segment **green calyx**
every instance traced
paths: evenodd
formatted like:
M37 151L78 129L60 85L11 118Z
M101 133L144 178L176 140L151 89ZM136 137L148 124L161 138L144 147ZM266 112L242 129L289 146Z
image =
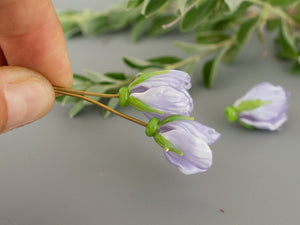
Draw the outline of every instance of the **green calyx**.
M151 137L156 136L154 135L158 132L160 125L160 120L158 118L154 117L151 119L150 120L147 125L146 130L145 132L147 136Z
M173 145L173 144L166 139L160 134L158 133L160 126L176 120L194 120L194 118L180 115L174 115L166 118L161 121L158 118L154 117L149 121L145 131L146 135L150 137L154 137L155 141L166 151L170 151L176 153L180 156L183 156L184 153Z
M194 120L194 118L193 117L189 117L181 115L173 115L171 116L170 116L164 119L160 122L160 125L163 125L170 122L177 120Z
M145 73L140 73L140 74L133 82L129 84L128 89L129 87L129 90L133 87L142 82L154 76L167 73L171 72L168 70L164 70L166 71L160 71Z
M182 151L177 148L170 142L161 135L158 133L156 133L154 137L155 141L164 149L164 151L168 152L169 151L176 153L180 156L182 156L185 154Z
M271 104L273 102L269 101L263 101L259 99L254 100L244 101L243 101L239 103L236 107L232 106L230 106L226 107L224 111L226 117L229 122L235 122L238 118L240 112L244 111L248 111L253 110L267 104ZM245 125L245 124L243 126L247 127Z
M243 101L236 106L237 111L240 112L245 111L249 111L260 107L267 104L271 104L273 102L269 101L263 101L259 99L254 100L244 101Z
M128 87L123 87L119 89L119 102L121 106L125 107L129 105L129 98L130 92Z
M136 110L144 112L149 112L154 113L163 114L165 113L161 111L153 108L149 106L140 100L132 96L130 96L130 89L127 87L123 87L119 89L119 102L121 106L125 107L130 105L136 109Z

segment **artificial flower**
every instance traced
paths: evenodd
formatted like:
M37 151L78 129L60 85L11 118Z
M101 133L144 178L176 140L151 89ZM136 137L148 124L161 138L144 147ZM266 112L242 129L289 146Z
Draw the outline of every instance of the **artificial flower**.
M242 97L237 100L232 106L226 107L225 112L227 119L231 122L238 120L243 126L250 128L255 128L269 130L273 131L278 129L288 120L287 111L289 104L290 92L286 91L283 87L279 86L275 86L268 82L264 82L256 85L252 88Z
M221 135L213 129L193 120L179 116L171 116L161 121L155 117L150 120L145 133L149 136L153 136L155 140L164 150L164 154L169 163L175 166L183 173L188 175L203 172L209 169L212 164L212 152L209 146L217 140Z
M166 71L160 71L152 73L147 73L141 74L127 87L121 88L119 93L120 95L120 105L124 106L131 105L136 109L143 112L148 118L157 117L163 119L171 115L179 115L190 116L193 109L193 101L187 90L191 87L191 80L189 75L183 71L173 70Z

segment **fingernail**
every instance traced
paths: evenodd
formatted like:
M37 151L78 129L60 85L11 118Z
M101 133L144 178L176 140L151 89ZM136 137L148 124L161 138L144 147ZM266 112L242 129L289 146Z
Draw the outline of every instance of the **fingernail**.
M46 114L51 108L53 104L54 96L53 90L45 80L37 77L29 77L25 79L15 81L11 81L5 86L4 91L4 96L6 101L7 109L7 121L5 131L11 130L11 129L22 126L40 118Z

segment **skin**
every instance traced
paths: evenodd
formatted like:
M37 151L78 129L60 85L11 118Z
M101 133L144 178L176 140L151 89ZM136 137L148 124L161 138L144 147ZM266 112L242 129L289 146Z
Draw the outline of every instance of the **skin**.
M53 106L55 96L52 85L63 87L71 87L73 80L71 67L66 48L65 41L62 29L53 6L51 0L1 0L0 3L0 100L0 133L19 127L36 120L47 114Z

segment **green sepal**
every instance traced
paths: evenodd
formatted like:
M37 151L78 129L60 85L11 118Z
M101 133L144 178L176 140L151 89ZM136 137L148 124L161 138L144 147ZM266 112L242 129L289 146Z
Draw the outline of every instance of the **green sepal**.
M123 87L119 89L119 102L121 106L125 107L129 105L129 98L130 92L128 87Z
M152 137L156 135L159 129L160 125L160 120L158 118L154 117L150 119L147 125L145 132L147 136Z
M240 124L244 127L248 129L252 129L250 130L257 129L255 127L247 124L241 121L239 121L239 125Z
M166 139L161 135L157 133L156 133L154 137L154 140L166 151L171 151L178 154L179 156L183 156L185 154L180 150L178 149Z
M273 102L269 101L263 101L259 99L255 99L257 100L242 101L239 105L235 107L238 112L247 111L249 111L257 108L267 104L271 104Z
M132 96L129 96L128 102L129 104L130 105L136 109L136 110L144 112L148 112L155 113L163 114L165 113L161 111L153 108L149 106L140 100Z
M158 75L167 73L171 72L168 70L164 70L166 71L159 71L146 73L142 73L128 86L129 90L133 87L142 82L156 75Z
M227 106L224 111L226 117L229 122L235 122L238 118L238 112L236 108L232 106Z
M181 115L174 115L170 116L166 118L161 121L160 120L160 125L163 125L170 122L177 120L194 120L194 118L193 117L189 117Z

